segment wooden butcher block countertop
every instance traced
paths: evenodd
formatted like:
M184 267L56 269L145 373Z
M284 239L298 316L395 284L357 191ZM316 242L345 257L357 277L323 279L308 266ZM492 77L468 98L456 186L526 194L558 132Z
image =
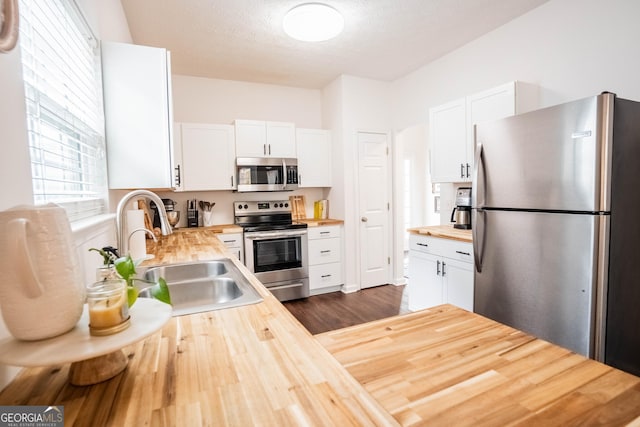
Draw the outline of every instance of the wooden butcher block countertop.
M65 425L100 426L140 426L144 425L211 426L237 425L292 426L306 425L321 426L397 425L394 419L371 396L243 266L234 260L264 298L263 303L172 318L162 330L137 344L123 349L129 358L129 367L123 372L110 380L92 386L80 387L69 385L67 380L69 365L25 369L0 394L0 405L64 405ZM155 256L148 264L206 260L224 255L224 247L213 230L193 229L162 237L157 245Z
M592 360L509 327L450 305L442 306L322 334L315 336L349 371L402 425L477 426L533 425L544 426L640 425L640 378Z
M406 230L413 234L425 235L435 237L461 241L472 243L472 231L470 230L457 229L450 225L437 225L435 226L427 226L410 228Z

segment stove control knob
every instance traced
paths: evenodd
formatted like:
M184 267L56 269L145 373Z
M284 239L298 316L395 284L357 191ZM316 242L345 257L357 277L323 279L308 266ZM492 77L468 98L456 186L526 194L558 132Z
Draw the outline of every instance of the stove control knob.
M287 208L289 207L289 204L287 203L286 202L284 206L286 207L284 208Z
M283 207L283 203L280 203L279 207L280 206L281 209Z
M248 205L246 203L244 206L244 209L248 209Z
M244 207L242 205L238 205L238 209L242 209Z

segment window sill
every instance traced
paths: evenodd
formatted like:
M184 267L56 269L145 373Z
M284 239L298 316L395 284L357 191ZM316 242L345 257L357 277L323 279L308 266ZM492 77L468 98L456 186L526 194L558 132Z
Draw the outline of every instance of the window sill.
M74 235L87 232L87 231L107 225L111 222L115 228L115 223L112 222L115 220L115 214L110 213L108 214L103 214L99 215L89 218L77 221L71 223L71 228Z

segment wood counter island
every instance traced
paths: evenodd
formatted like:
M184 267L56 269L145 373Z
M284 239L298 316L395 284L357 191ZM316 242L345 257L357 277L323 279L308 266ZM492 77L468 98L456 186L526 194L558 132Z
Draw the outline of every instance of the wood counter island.
M494 321L450 305L441 305L433 308L321 334L316 337L349 371L402 425L481 426L531 425L536 426L601 426L640 425L640 378L592 360Z

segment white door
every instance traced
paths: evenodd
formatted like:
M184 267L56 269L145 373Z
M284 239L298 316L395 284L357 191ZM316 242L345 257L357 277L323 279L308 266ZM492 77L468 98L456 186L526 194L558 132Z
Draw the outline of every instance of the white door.
M390 230L389 219L390 215L388 149L388 134L359 132L358 136L359 158L359 203L360 225L360 287L365 288L389 283L390 261Z

